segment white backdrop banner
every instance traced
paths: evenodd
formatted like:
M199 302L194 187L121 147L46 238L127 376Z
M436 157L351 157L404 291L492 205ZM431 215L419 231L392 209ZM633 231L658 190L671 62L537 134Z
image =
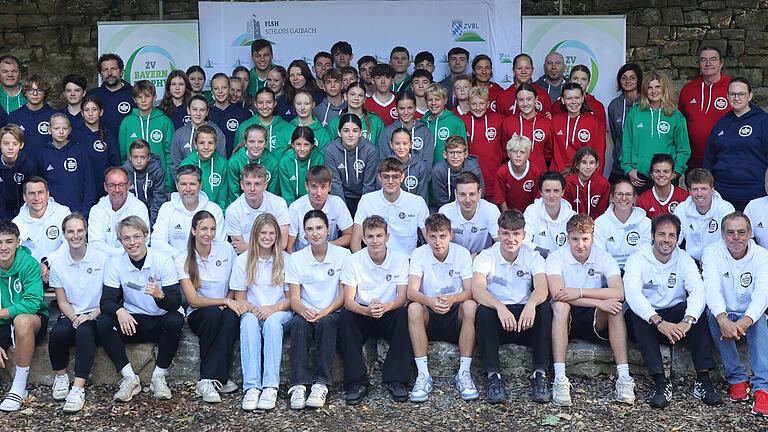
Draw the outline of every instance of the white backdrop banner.
M388 62L390 51L394 46L401 45L409 49L412 57L424 50L434 53L436 60L435 81L443 79L449 72L446 55L448 50L455 46L465 47L470 53L470 60L475 54L484 53L492 57L494 62L494 81L506 87L512 82L511 60L521 47L521 0L482 0L364 1L332 0L328 1L304 1L247 3L243 2L199 2L199 19L201 39L200 55L209 77L216 72L230 73L236 65L251 68L250 44L255 39L265 39L273 43L274 63L287 66L293 59L305 59L311 68L313 56L320 51L329 51L335 41L345 40L352 45L355 57L352 62L364 55L374 55L381 62Z
M99 55L106 53L116 53L125 61L124 79L130 83L145 79L153 82L157 89L157 99L163 98L165 79L170 72L175 69L185 70L190 66L199 64L199 40L198 23L195 19L174 21L114 22L98 22L98 49Z

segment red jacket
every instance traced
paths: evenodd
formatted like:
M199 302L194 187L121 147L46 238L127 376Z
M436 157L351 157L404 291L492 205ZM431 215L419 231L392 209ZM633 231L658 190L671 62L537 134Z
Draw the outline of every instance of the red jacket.
M506 160L506 152L502 138L502 127L503 117L496 113L489 111L481 118L476 118L471 113L460 116L467 131L469 153L478 156L480 169L486 182L485 199L494 202L496 198L494 179L497 167Z
M497 101L498 97L502 94L504 90L501 86L496 83L491 82L489 89L488 87L489 95L488 99L489 103L489 109L494 112L497 112Z
M367 97L364 103L364 108L369 111L377 115L382 119L385 126L389 125L399 118L396 108L395 96L393 94L388 104L383 105L376 100L374 96Z
M689 82L681 89L678 108L686 119L691 149L691 156L688 162L688 168L702 167L704 155L710 134L716 122L732 109L727 98L727 91L731 78L723 74L719 81L711 85L706 84L701 77Z
M588 105L597 118L601 121L604 129L608 128L607 127L607 123L606 110L604 105L591 94L587 93L586 96L586 100ZM560 99L559 99L552 104L551 111L554 115L555 112L564 112L562 108L562 103Z
M653 188L648 189L639 195L636 201L636 206L645 210L647 215L651 220L660 215L672 213L677 206L688 198L689 194L685 189L674 186L671 196L665 201L661 202L655 193Z
M512 85L499 96L497 100L497 111L505 117L511 115L516 114L516 85ZM542 112L546 113L550 111L552 104L547 91L534 83L537 90L537 96L538 100L536 106L537 112Z
M546 161L552 161L553 145L551 126L551 122L544 113L539 113L532 119L524 119L521 114L516 114L505 118L502 125L502 140L505 145L513 135L520 135L525 136L531 140L533 145L529 159L542 172L546 170L547 165Z
M604 213L608 207L611 187L607 179L597 172L586 183L582 183L576 172L566 177L566 186L563 198L569 202L576 213L584 213L595 219Z
M511 166L509 162L499 166L496 173L497 190L498 192L495 203L500 206L504 201L509 209L517 209L523 212L539 195L537 184L538 179L542 171L538 169L535 165L529 163L524 174L519 179L513 175Z
M575 154L580 147L588 146L593 148L600 157L597 173L604 173L606 143L605 142L605 128L593 113L583 113L574 118L570 118L566 113L559 112L552 116L551 127L553 142L553 156L550 170L562 172L571 166Z

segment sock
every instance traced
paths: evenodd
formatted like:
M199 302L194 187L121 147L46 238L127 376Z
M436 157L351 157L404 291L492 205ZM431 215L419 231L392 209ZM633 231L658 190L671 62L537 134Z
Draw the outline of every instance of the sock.
M464 371L469 372L470 370L472 359L471 357L460 357L460 362L459 375L461 375Z
M132 368L131 364L129 363L123 367L120 372L123 377L126 378L131 378L135 376L136 375Z
M651 376L653 379L655 384L664 383L666 382L666 379L664 374L662 373L658 373L656 374L652 374Z
M152 376L155 377L162 376L166 374L167 370L167 368L161 368L158 366L156 366L153 372Z
M696 381L701 382L710 380L709 371L697 371L696 374Z
M422 357L417 357L415 358L415 362L417 366L417 370L418 374L423 374L429 376L428 361L426 356Z
M554 369L555 379L561 378L565 378L566 376L565 367L565 363L554 363Z
M621 378L630 378L629 370L629 366L625 363L626 364L617 364L616 368L618 377Z
M22 396L24 396L26 390L27 380L30 368L29 366L23 367L16 366L14 379L11 387L10 392Z

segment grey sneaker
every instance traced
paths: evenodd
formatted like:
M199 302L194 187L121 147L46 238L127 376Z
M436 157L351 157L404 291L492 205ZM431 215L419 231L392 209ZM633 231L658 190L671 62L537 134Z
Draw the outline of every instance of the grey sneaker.
M66 399L69 392L69 376L66 374L62 375L56 374L52 387L52 393L53 399L57 401L61 401Z
M73 386L69 392L67 396L62 410L66 413L74 413L79 412L83 408L85 400L85 393L83 388Z
M462 399L466 401L473 400L479 398L479 392L475 384L469 371L463 371L462 373L458 373L454 378L454 383Z
M139 378L136 374L132 377L126 377L122 379L119 383L119 388L113 397L115 401L123 402L127 402L131 400L133 396L137 395L141 390L141 386Z
M431 376L422 373L418 375L416 379L413 387L410 393L409 392L409 397L412 402L424 402L428 400L429 395L432 391L433 381Z
M557 406L571 406L572 402L570 394L571 383L567 377L563 376L563 377L555 379L553 385L552 399L552 403Z
M219 390L219 393L227 394L235 392L239 388L237 384L234 382L229 380L224 384L223 384Z
M311 388L310 394L306 401L306 406L312 408L322 408L325 404L328 392L328 389L326 385L318 383L315 383Z
M294 385L288 390L288 394L290 397L290 408L297 410L304 409L307 401L306 396L306 386L302 385Z
M153 375L151 379L150 388L153 393L153 397L157 399L167 400L172 398L171 391L166 382L165 373L160 375Z
M196 387L196 394L202 397L205 402L210 403L221 403L221 398L217 389L221 387L220 382L216 380L206 379L202 379L197 382Z
M273 387L265 387L262 391L257 404L257 409L262 410L271 410L275 408L277 399L278 389Z

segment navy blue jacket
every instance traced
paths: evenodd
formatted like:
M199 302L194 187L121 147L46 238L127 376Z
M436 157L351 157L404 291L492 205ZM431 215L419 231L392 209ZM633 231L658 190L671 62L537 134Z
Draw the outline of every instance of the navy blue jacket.
M175 129L177 130L187 124L191 121L188 114L186 104L182 104L174 108L175 109L170 117L169 115Z
M74 130L82 126L84 123L82 115L82 112L80 112L76 115L72 115L69 111L66 105L65 107L58 111L64 114L69 118L70 124L73 130Z
M5 126L8 122L8 116L4 109L0 105L0 127Z
M36 174L36 168L34 162L22 151L19 155L13 167L7 166L0 157L0 219L6 219L10 220L18 214L21 207L24 204L22 190L22 184L24 180Z
M97 96L104 105L104 114L101 120L108 129L117 131L123 119L130 114L133 109L137 107L133 98L132 91L132 86L126 81L122 79L123 87L114 92L107 89L106 84L103 84L99 87L87 90L87 95Z
M104 175L107 168L115 166L120 166L120 151L117 137L113 132L108 129L104 129L102 138L100 131L92 131L87 127L83 125L74 130L70 139L81 144L85 152L88 156L91 170L91 177L97 198L107 195L103 187L104 179Z
M57 112L54 109L45 102L43 107L36 111L31 111L26 103L19 108L12 112L9 116L8 122L19 125L24 131L24 146L23 151L29 155L33 155L45 146L51 139L49 131L51 116Z
M208 116L208 120L216 124L223 133L226 139L226 157L230 158L237 143L234 142L237 129L241 123L252 117L252 113L237 104L230 104L227 108L223 110L212 104Z
M72 212L80 211L87 217L90 209L96 202L95 187L93 183L90 161L84 147L73 139L70 139L67 145L58 150L51 142L46 144L36 157L37 174L47 180L50 194L58 203L69 207Z

